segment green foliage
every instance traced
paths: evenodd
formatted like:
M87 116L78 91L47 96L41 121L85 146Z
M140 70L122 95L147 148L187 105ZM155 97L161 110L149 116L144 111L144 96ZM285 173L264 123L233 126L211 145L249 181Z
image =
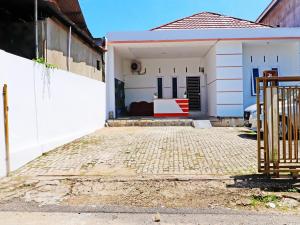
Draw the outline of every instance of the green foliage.
M299 191L299 190L295 188L290 188L292 189L288 189L287 192L294 193L298 193Z
M45 65L46 68L51 69L57 69L58 67L56 65L47 63L46 59L41 57L41 58L34 59L33 61L37 63Z
M256 206L262 204L271 203L275 203L275 204L280 201L280 197L279 197L275 195L264 195L266 196L258 195L253 195L251 198L251 204L252 206Z

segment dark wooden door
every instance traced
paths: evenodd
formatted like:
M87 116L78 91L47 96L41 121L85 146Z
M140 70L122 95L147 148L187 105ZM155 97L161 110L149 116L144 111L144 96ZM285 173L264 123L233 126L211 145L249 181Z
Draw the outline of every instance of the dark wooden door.
M187 96L189 99L189 104L190 110L201 110L201 97L200 92L201 94L200 87L200 77L187 77L186 80L187 92Z

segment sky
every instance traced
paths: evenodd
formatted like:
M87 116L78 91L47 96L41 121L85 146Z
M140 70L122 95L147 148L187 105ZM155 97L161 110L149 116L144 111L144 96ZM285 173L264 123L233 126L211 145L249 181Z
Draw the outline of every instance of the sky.
M197 13L205 11L214 12L222 14L255 21L258 17L271 1L272 0L79 0L88 26L94 37L104 37L108 32L125 31L140 31L147 30L178 19Z

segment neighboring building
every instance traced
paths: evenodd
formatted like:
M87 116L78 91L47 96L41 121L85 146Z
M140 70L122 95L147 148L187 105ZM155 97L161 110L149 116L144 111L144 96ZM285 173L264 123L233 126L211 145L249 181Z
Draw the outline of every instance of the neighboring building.
M298 0L273 0L269 5L263 12L259 17L256 22L267 24L276 27L300 27L300 1Z
M104 63L103 57L104 51L103 47L97 45L94 40L88 29L81 10L78 0L38 0L38 34L39 58L44 58L49 64L53 64L61 69L70 71L97 80L104 80L104 71L103 67ZM30 59L36 58L35 49L34 3L34 0L5 0L0 2L0 49Z
M169 104L167 100L184 98L186 93L190 101L190 108L196 110L192 115L226 118L242 118L244 109L256 101L255 78L262 75L263 70L277 69L281 75L291 75L300 73L300 29L294 28L274 28L254 22L213 13L204 12L172 22L149 31L133 32L121 32L109 33L107 37L107 44L108 48L106 68L108 90L107 95L107 113L113 112L117 117L121 111L119 106L124 105L128 108L132 103L141 101L156 102L154 96L155 92L159 97L166 100L166 104L159 107L176 108L176 116L180 112L181 100L177 100L178 106L173 102ZM134 71L136 62L142 64L138 73ZM124 104L119 104L121 95L117 92L124 93Z

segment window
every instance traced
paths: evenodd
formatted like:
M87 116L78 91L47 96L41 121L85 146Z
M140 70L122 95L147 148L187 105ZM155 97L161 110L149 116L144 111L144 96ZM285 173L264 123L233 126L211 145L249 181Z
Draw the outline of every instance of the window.
M252 74L251 79L252 77L251 82L251 90L252 88L251 92L252 96L255 96L256 94L256 78L260 77L259 76L259 69L257 68L253 68L252 70Z
M177 98L178 97L177 90L177 77L173 77L172 80L172 94L173 98Z
M159 99L163 98L163 86L162 88L163 83L162 78L157 78L157 91L158 97Z
M277 77L279 75L279 71L277 67L273 67L272 70L277 72ZM280 84L278 82L274 82L276 83L274 84L278 86Z
M101 68L101 65L100 60L97 60L96 62L96 66L97 70L99 70L100 72Z

